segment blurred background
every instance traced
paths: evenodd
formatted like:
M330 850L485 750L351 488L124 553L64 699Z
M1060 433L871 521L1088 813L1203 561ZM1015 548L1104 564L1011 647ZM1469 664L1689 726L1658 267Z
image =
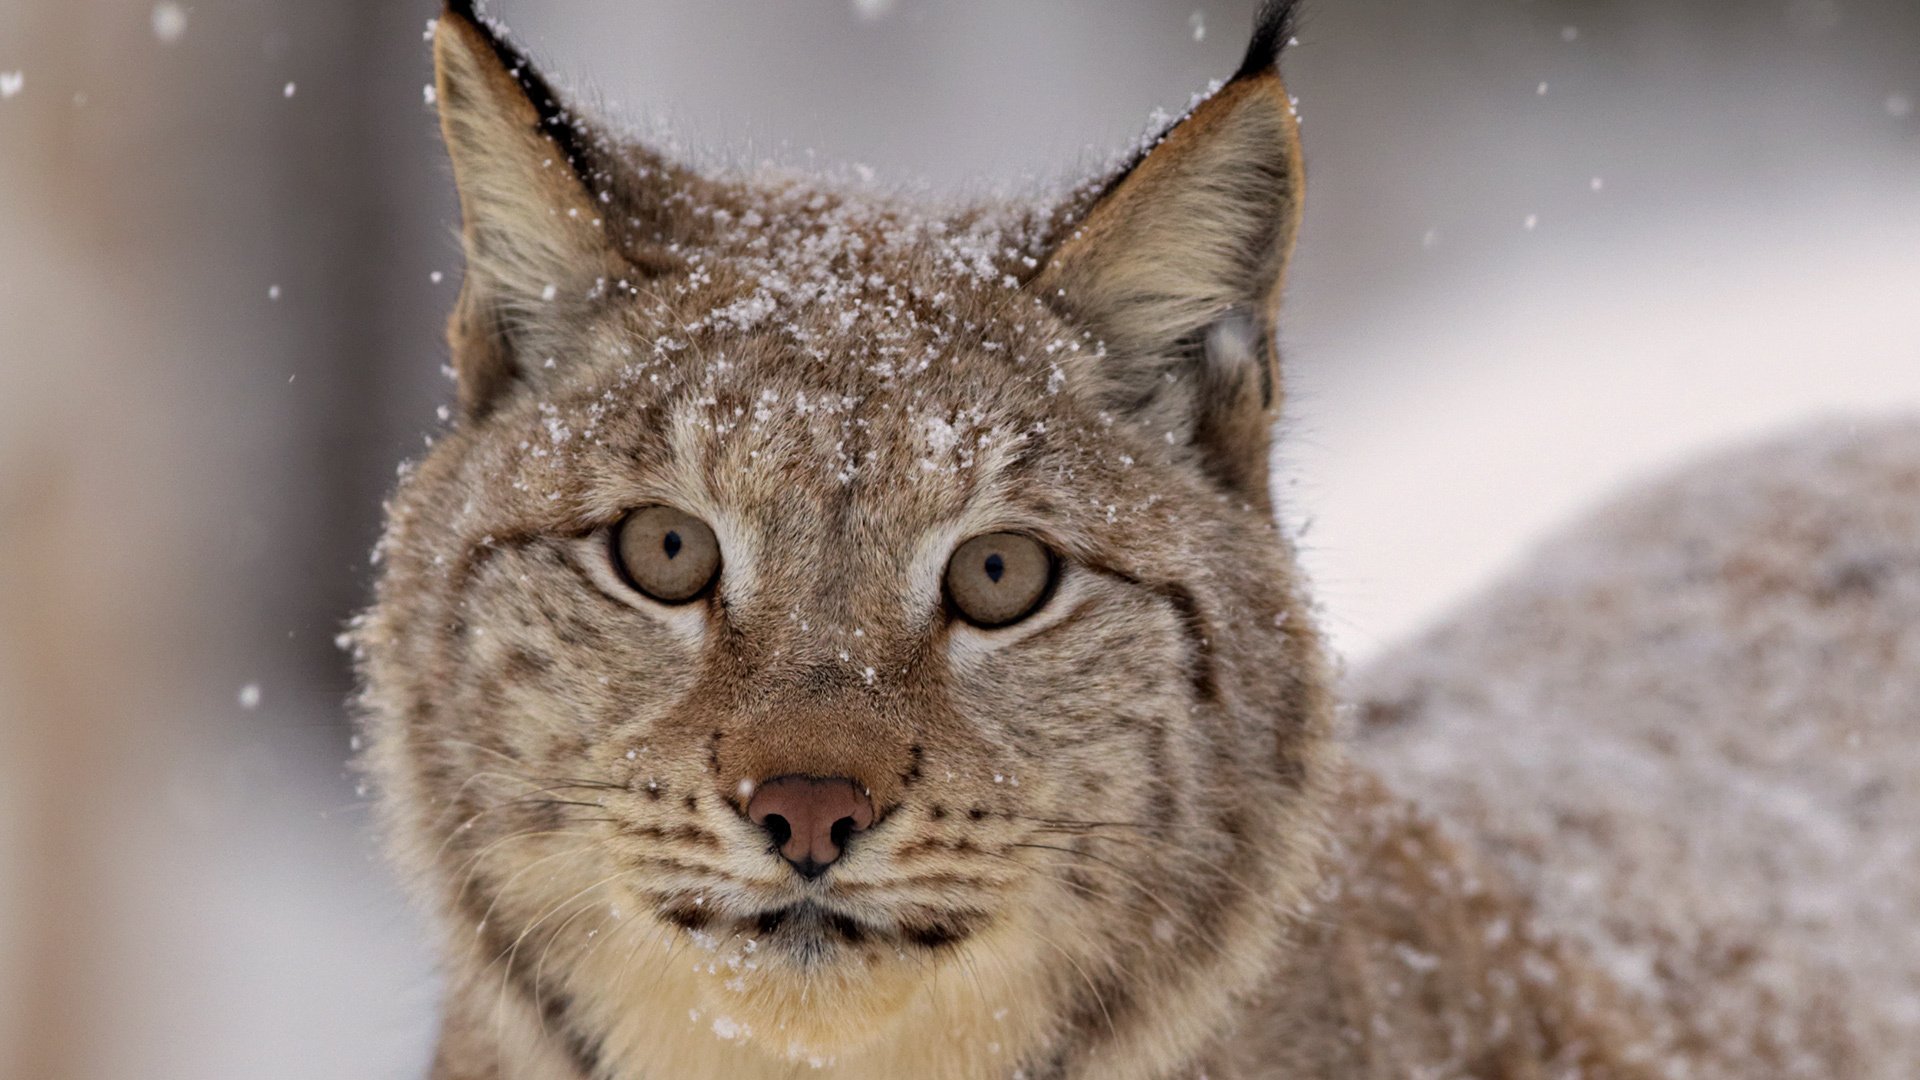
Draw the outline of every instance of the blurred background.
M381 497L451 398L439 328L459 285L453 194L424 90L431 0L0 0L0 1076L27 1078L419 1077L431 1045L436 988L423 930L379 856L348 768L347 667L332 638L365 596ZM1920 408L1920 7L1911 0L1314 0L1287 65L1309 145L1310 205L1284 320L1291 394L1280 481L1339 648L1354 664L1440 613L1579 506L1701 449L1818 417ZM889 181L978 194L1063 177L1094 164L1239 60L1254 4L1241 0L500 0L491 7L558 78L617 116L663 124L710 160L860 162Z

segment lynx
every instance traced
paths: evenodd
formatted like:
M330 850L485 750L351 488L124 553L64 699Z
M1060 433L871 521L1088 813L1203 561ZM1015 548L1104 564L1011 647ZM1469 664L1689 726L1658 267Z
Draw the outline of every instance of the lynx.
M467 272L449 328L460 415L390 500L375 604L353 627L369 771L396 858L439 921L447 983L436 1080L838 1077L946 1080L1719 1076L1747 1061L1736 1033L1696 1031L1617 978L1588 940L1549 927L1525 867L1415 808L1336 749L1335 680L1269 486L1269 440L1284 396L1273 324L1303 197L1297 120L1275 63L1290 34L1290 5L1265 6L1242 68L1111 173L1037 205L936 206L787 173L706 174L590 125L470 3L451 2L433 32L438 107L461 201ZM1826 1062L1865 1061L1836 1031Z

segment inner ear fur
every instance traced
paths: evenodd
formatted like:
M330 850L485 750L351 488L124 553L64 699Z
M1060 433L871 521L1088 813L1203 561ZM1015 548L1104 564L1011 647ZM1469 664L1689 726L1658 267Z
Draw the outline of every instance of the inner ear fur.
M1297 117L1270 53L1263 64L1251 53L1242 73L1201 104L1107 187L1050 257L1033 285L1043 300L1095 332L1106 350L1085 372L1104 405L1131 415L1156 433L1171 432L1190 443L1219 480L1264 503L1270 428L1281 404L1273 323L1300 220L1303 177ZM1253 49L1273 48L1275 34L1263 25ZM1230 321L1234 326L1224 337L1213 331Z
M434 38L435 81L441 125L459 195L467 273L448 331L465 415L482 415L514 381L533 377L539 365L526 363L524 333L562 291L573 294L581 284L617 272L620 262L591 185L596 155L584 125L566 109L532 65L466 3L454 2L438 21Z

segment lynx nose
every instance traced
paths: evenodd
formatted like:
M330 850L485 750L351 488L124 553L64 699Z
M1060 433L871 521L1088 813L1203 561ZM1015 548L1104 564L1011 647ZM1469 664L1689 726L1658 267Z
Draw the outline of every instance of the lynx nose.
M745 808L748 819L768 832L781 856L806 880L816 878L841 857L851 836L873 825L874 814L871 796L849 779L787 775L770 780L757 787Z

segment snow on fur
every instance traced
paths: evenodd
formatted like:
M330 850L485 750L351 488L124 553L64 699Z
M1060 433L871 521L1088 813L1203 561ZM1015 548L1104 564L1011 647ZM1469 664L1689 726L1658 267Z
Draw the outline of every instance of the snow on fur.
M1623 498L1545 547L1524 570L1438 628L1385 657L1355 681L1359 756L1402 794L1415 797L1536 899L1544 922L1573 939L1656 1019L1670 1077L1905 1079L1920 1055L1920 662L1920 421L1827 427L1713 460Z

